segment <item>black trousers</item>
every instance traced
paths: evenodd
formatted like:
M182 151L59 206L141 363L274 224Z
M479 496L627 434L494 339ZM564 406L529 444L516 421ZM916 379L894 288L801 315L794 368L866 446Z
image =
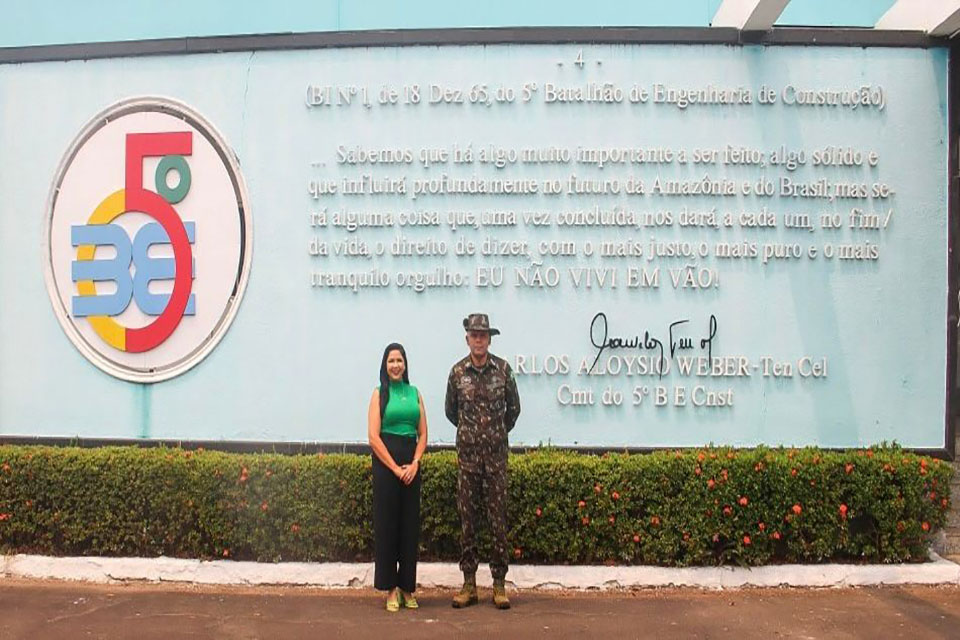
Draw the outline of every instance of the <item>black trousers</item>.
M397 587L411 594L416 589L416 569L420 529L420 501L421 475L419 471L411 485L405 485L373 455L373 513L375 544L375 566L374 587L379 590L390 590ZM402 466L410 463L414 456L417 443L415 438L382 433L380 437L396 463Z

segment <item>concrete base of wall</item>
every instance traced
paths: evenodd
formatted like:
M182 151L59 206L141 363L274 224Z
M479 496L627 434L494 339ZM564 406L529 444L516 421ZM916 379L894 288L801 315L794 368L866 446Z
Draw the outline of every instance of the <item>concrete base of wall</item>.
M558 589L591 590L656 588L672 586L717 589L752 587L837 587L912 584L960 584L960 566L932 553L930 563L902 565L777 565L752 568L715 567L671 568L648 566L624 567L518 565L510 568L508 582L519 589ZM92 557L58 558L42 556L17 555L4 557L0 563L0 575L7 577L68 580L107 583L131 581L171 582L216 585L281 585L329 588L373 588L373 565L362 563L268 563L190 560L167 558L112 558ZM454 563L419 563L418 582L424 588L456 588L462 584L462 574ZM489 571L482 568L477 578L482 586L492 584Z

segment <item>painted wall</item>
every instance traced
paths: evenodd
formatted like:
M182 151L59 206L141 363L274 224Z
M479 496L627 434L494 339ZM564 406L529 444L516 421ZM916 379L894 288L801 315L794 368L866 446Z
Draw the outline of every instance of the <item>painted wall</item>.
M409 348L412 378L422 391L431 417L431 441L452 442L455 429L441 415L448 366L466 353L460 322L465 313L486 310L503 332L492 348L516 366L525 409L512 441L516 444L667 446L707 443L851 446L895 439L908 446L943 446L946 318L946 52L944 50L679 46L494 46L351 49L0 65L0 433L110 437L360 442L382 347L398 339ZM187 102L217 127L235 151L249 189L255 236L251 280L238 315L223 341L205 361L181 377L151 386L120 382L90 365L60 331L43 280L44 209L53 176L62 155L88 119L113 102L136 95L163 95ZM615 206L654 214L671 210L676 223L667 226L350 230L333 226L333 212L344 211L546 211L553 215ZM578 146L725 150L730 145L764 152L766 167L716 162L595 166L588 163L498 167L475 162L422 167L420 149L554 147L575 150ZM562 287L516 286L515 268L530 267L537 257L459 258L452 249L459 238L479 244L488 236L538 245L541 240L639 242L647 253L643 257L602 259L584 256L542 258L559 269ZM611 337L646 333L669 345L668 326L688 318L691 350L677 355L665 376L578 375L581 363L594 361L597 312L605 312ZM617 179L623 187L630 177L644 181L646 194L412 197L414 181L432 178ZM467 273L473 283L477 266L505 266L507 279L502 287L416 290L395 286L395 273L445 269ZM333 254L336 241L359 239L388 246L400 232L414 240L445 240L446 257L347 258ZM749 91L751 104L678 105L654 99L630 103L631 87L710 87ZM883 107L801 107L783 104L783 89L882 88ZM396 195L312 197L309 184L365 174L404 177L412 191ZM430 84L469 92L540 83L530 102L429 105ZM836 199L780 196L781 177L813 186L818 182L886 185L896 191L890 196ZM717 242L800 245L804 256L794 260L719 260L713 255ZM746 357L750 376L683 376L675 369L680 355ZM311 273L385 270L392 285L380 291L311 287ZM545 102L545 83L581 90L592 82L623 88L627 97L619 103ZM410 148L418 159L406 166L351 165L337 160L337 148ZM734 184L735 195L669 196L650 191L656 179ZM809 154L830 146L876 154L876 165L814 167ZM646 263L650 241L706 243L711 255L703 259L660 258ZM810 245L879 246L879 259L826 260L808 257ZM689 263L715 270L719 280L703 289L674 288L668 273ZM570 269L616 267L618 288L574 284ZM427 98L421 104L384 105L376 98L382 88L419 86ZM680 227L679 211L732 213L732 226ZM662 267L660 288L628 288L626 267ZM567 355L572 371L565 375L535 375L534 356ZM693 387L732 395L733 407L691 407ZM780 148L807 151L808 163L792 170L773 164L771 154ZM766 209L778 213L778 228L743 227L741 215ZM879 214L880 230L849 229L850 209ZM793 377L762 376L762 357L793 364ZM801 377L796 367L801 357L829 364L826 377ZM569 406L559 388L593 390L592 406ZM798 231L783 226L786 213L810 215L817 229ZM839 214L844 227L830 232L819 227L820 214ZM751 185L769 177L778 195L758 196ZM624 393L623 407L603 406L606 388ZM608 349L600 356L639 356L656 349ZM331 256L310 256L310 241L329 242ZM774 88L776 104L762 105L755 99L762 88ZM331 216L326 226L312 228L310 215L325 210ZM653 406L656 386L669 390L668 406ZM716 338L704 347L711 316L717 318ZM317 104L327 86L339 107ZM676 386L685 386L688 403L676 405ZM370 108L350 88L367 89Z

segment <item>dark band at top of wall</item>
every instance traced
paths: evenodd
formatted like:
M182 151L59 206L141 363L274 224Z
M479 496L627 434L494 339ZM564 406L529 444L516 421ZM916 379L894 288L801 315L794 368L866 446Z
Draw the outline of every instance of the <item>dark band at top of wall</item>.
M744 32L731 28L671 27L516 27L512 28L466 28L324 32L175 38L131 41L0 48L0 64L140 56L351 47L430 46L511 44L689 44L904 47L923 48L949 46L949 39L931 37L921 32L839 28L777 28L763 32Z

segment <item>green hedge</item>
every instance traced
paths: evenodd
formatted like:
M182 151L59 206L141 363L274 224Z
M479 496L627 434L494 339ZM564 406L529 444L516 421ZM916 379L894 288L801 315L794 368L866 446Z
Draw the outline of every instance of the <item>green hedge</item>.
M640 454L585 455L551 449L510 456L509 535L516 562L697 565L854 560L892 562L924 559L930 535L945 524L952 466L893 447L848 451L713 448ZM0 551L57 555L166 556L269 561L369 560L372 548L371 503L371 462L369 456L245 454L158 448L113 447L96 449L2 446L0 456ZM421 558L457 560L459 524L455 503L456 458L453 452L438 452L423 457Z

